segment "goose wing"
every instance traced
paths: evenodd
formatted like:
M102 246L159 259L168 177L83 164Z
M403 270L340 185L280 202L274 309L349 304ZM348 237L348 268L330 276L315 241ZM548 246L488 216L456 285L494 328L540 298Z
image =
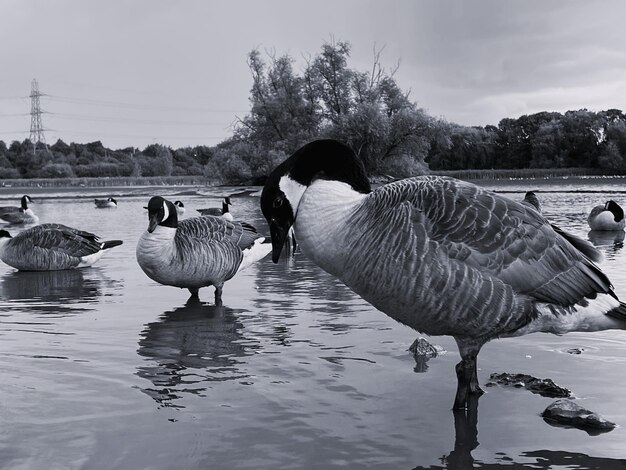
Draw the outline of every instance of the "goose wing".
M61 252L74 257L83 257L98 252L102 246L98 241L98 237L92 233L79 230L60 224L43 224L24 231L15 236L12 240L13 246L17 248L37 248Z
M23 211L17 210L19 211L4 213L0 213L0 218L1 218L5 221L14 224L19 224L23 222L27 219L27 217Z
M214 216L221 216L222 214L222 210L217 208L206 208L204 209L198 209L198 211L201 215L205 216L209 215Z
M586 296L592 296L599 292L612 293L612 287L608 279L593 262L553 228L541 214L525 205L496 194L488 192L474 185L449 178L426 177L405 180L387 185L369 195L366 204L375 206L366 209L372 213L392 210L393 230L417 236L425 231L426 243L435 243L438 250L452 263L462 263L501 280L518 292L532 297L539 301L566 306L579 302Z
M18 212L20 211L20 207L12 206L4 206L0 207L0 214L13 213Z
M221 217L207 216L186 219L179 222L177 236L184 238L205 238L230 243L242 250L251 246L255 240L261 237L251 225L240 222L231 222Z

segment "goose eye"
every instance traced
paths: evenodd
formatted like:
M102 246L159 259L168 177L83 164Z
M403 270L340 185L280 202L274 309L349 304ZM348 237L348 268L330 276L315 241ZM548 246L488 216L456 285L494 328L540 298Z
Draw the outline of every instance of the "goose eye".
M279 197L277 197L273 202L273 207L276 208L281 207L283 203L283 199Z

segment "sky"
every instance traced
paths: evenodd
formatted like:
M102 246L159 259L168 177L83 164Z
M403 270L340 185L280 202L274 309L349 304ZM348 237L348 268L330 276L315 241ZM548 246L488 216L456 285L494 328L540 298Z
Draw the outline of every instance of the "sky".
M176 148L200 145L214 145L232 135L233 123L247 114L252 79L245 60L252 49L294 57L296 72L303 71L305 57L315 56L326 41L347 41L353 46L349 66L358 71L370 71L376 50L382 50L381 63L388 71L400 64L394 78L403 90L410 90L410 99L432 116L463 125L497 125L502 118L547 111L626 109L626 2L619 0L332 0L183 0L0 0L0 65L0 139L7 143L29 138L31 123L31 80L38 81L45 140L84 143L100 140L107 148L144 147L155 142Z

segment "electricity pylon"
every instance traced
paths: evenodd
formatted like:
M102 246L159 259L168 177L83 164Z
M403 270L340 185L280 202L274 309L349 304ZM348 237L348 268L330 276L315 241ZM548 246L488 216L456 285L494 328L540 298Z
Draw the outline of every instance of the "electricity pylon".
M31 83L31 91L30 95L31 101L31 122L29 139L33 145L33 153L35 153L37 148L37 144L41 144L46 145L41 116L42 112L40 108L40 96L44 96L39 90L38 81L34 78Z

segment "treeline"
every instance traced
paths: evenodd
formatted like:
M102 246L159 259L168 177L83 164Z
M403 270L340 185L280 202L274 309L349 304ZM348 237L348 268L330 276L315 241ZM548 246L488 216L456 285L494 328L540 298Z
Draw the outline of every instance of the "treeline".
M199 146L174 149L158 144L150 145L144 149L129 148L118 150L107 149L99 142L84 144L67 144L60 140L47 148L39 147L36 152L29 141L13 141L9 147L0 140L0 178L118 177L177 176L201 175L221 183L261 183L273 168L304 143L317 138L335 138L351 146L360 158L371 175L409 176L424 173L429 170L587 168L595 172L626 173L626 116L618 109L596 112L583 109L564 113L544 112L501 120L498 126L473 127L461 126L429 115L411 100L408 92L401 89L394 78L396 69L387 70L381 66L380 51L375 53L371 70L360 72L349 67L350 45L344 41L322 45L320 53L307 59L299 71L294 70L295 60L289 55L262 54L255 49L247 57L252 79L249 114L238 119L231 137L214 147Z

